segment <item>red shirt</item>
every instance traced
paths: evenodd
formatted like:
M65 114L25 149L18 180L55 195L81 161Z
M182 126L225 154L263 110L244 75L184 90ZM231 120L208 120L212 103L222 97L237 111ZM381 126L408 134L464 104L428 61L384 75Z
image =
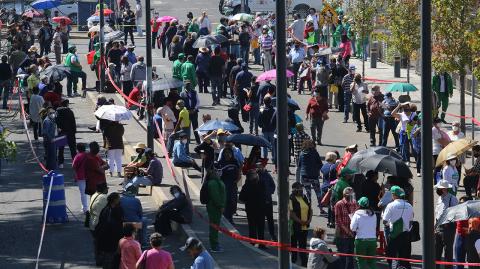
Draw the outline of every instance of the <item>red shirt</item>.
M317 101L316 97L312 97L309 101L305 112L313 118L323 117L321 116L326 112L328 112L328 105L327 101L323 98L321 101Z
M75 181L81 180L85 180L85 165L87 157L88 154L84 152L80 152L76 154L74 159L72 165L74 169L74 177Z
M162 24L160 23L158 23L154 20L156 19L152 19L150 23L152 26L152 32L158 32L159 29Z
M461 221L457 221L456 224L456 231L459 235L463 236L467 236L468 232L468 220L463 220Z
M87 154L85 165L86 192L87 194L91 194L95 193L97 184L101 183L106 182L105 172L99 172L99 170L103 170L102 167L105 163L98 155Z
M351 238L352 231L350 229L350 225L351 219L350 215L353 215L358 208L358 204L354 201L349 203L344 197L343 199L337 202L334 207L335 215L336 228L339 233L338 233L341 238Z
M120 267L119 269L129 269L136 268L136 263L142 254L140 244L132 237L125 237L119 240L119 247L121 256Z
M61 99L61 95L58 94L52 91L49 91L45 93L43 97L45 102L49 102L53 105L51 106L57 107L60 105Z
M128 97L129 97L129 99L134 101L138 103L140 98L140 89L139 91L138 87L133 87L133 88ZM127 108L129 108L134 105L134 104L129 101L127 104Z

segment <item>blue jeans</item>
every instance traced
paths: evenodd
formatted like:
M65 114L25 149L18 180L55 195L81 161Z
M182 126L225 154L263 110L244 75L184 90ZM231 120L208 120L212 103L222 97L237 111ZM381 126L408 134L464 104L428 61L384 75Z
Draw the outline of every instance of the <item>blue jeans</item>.
M352 95L350 94L346 94L345 92L344 99L344 120L347 121L348 121L349 117L349 115L351 107Z
M400 141L402 159L404 162L408 162L410 158L410 149L409 140L406 132L405 131L401 131L400 134L399 143Z
M220 77L212 77L210 78L211 86L212 101L215 102L220 103L220 94L223 87L223 79L220 75Z
M236 56L235 57L235 58L239 58L240 56L240 45L238 44L234 44L230 45L230 53Z
M0 81L0 94L1 96L3 91L3 100L2 107L3 109L7 109L7 104L10 93L11 87L11 80L3 80L5 81Z
M346 253L353 254L354 252L354 238L335 238L336 245L339 253ZM342 256L338 259L340 260L340 265L339 269L354 269L354 261L353 257Z
M254 63L255 64L260 65L261 63L261 57L260 48L255 48L257 49L253 49Z
M249 112L249 120L250 124L249 125L249 129L250 133L258 134L258 127L259 109L259 105L257 104L251 104L252 106L251 110Z
M240 57L243 58L245 64L248 66L249 52L250 47L248 46L240 46Z
M399 139L398 134L396 131L397 123L393 117L385 117L383 123L383 133L382 146L387 146L387 144L390 131L391 132L394 138L395 143L395 147L398 149L400 147L399 144Z
M456 234L455 247L454 245L455 255L455 261L458 262L462 263L465 262L466 254L466 237ZM457 264L456 269L464 269L464 266L462 265L458 265Z
M263 137L268 141L269 141L272 147L272 160L275 164L276 162L276 148L274 136L274 132L262 132ZM263 150L263 156L264 158L268 158L268 148L264 147Z

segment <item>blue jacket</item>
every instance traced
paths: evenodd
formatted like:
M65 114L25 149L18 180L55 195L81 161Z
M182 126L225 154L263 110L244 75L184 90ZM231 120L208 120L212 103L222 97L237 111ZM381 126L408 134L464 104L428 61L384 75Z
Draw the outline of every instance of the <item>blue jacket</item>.
M274 132L276 129L276 113L275 109L271 106L267 106L260 112L259 119L259 125L262 129L262 132Z
M310 149L306 150L302 150L299 157L299 162L298 169L300 169L300 176L303 177L314 179L318 179L320 174L320 170L323 164L322 163L319 153L314 149Z
M55 138L56 127L56 123L47 116L43 122L43 127L42 132L44 140L50 142Z
M127 194L123 194L121 197L120 201L120 205L123 211L124 217L124 222L141 222L142 220L143 215L143 211L141 203L139 199L132 195Z
M272 195L275 193L276 187L275 183L272 176L266 170L264 171L260 170L258 173L259 177L259 180L263 182L265 186L265 193L267 201L267 202L271 203L272 201Z
M197 66L196 70L197 72L201 72L207 75L208 75L210 59L210 56L207 54L203 53L199 53L196 58L195 63L196 67Z
M173 151L173 156L172 161L173 163L182 162L191 162L191 158L187 153L187 152L186 148L189 145L181 143L181 141L177 141L174 146Z

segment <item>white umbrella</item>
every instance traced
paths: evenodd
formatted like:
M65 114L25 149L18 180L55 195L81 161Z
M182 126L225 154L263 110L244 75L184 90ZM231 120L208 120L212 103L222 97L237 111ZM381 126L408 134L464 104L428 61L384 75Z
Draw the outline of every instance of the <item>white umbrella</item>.
M103 105L94 113L98 118L113 121L124 121L128 120L132 118L132 114L131 113L127 108L123 106L113 105Z
M89 30L89 32L99 32L100 30L100 26L98 25L96 25L92 27ZM111 32L114 30L110 27L105 25L104 28L104 32L106 33Z
M244 13L239 13L235 15L231 18L231 19L235 21L251 22L255 19L254 18L252 15Z

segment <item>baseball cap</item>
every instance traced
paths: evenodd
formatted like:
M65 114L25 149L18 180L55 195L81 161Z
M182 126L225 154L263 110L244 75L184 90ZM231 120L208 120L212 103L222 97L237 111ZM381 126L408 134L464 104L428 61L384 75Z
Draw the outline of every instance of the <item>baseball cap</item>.
M394 195L398 196L399 197L404 197L405 195L405 194L404 190L400 187L396 185L395 185L391 187L390 192Z
M358 204L362 207L368 207L369 205L369 201L367 197L362 197L358 200Z
M356 70L356 67L354 65L350 65L349 68L349 70Z
M181 251L185 251L193 247L197 247L202 246L202 243L197 239L193 237L189 237L186 241L184 246L180 248Z

